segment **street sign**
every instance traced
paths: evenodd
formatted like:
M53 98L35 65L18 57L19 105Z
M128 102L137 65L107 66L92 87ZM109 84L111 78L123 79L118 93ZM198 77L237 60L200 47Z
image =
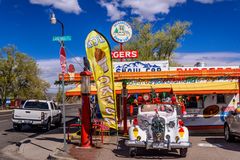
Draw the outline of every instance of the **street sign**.
M70 36L53 36L52 42L53 41L71 41L72 39L72 37Z

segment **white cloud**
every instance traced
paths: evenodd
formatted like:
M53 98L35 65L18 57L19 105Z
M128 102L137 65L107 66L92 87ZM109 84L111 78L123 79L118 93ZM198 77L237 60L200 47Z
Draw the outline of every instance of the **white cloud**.
M192 66L197 62L204 62L208 65L206 66L219 66L236 65L240 65L240 56L239 58L240 53L234 52L202 52L198 53L175 53L175 57L174 59L179 63L185 66Z
M156 15L161 13L162 14L168 14L170 10L170 8L176 6L177 4L181 4L186 2L186 0L123 0L122 6L131 8L131 13L139 16L139 18L143 20L143 19L147 20L152 21L156 20Z
M105 0L100 0L99 3L101 6L106 8L107 10L107 14L110 18L110 21L113 21L118 20L125 16L127 14L124 12L119 10L119 1L117 0L113 0L112 2L108 2Z
M63 11L68 13L72 13L79 14L82 10L79 5L78 0L30 0L30 3L35 4L39 4L45 6L52 6L57 9L59 9Z
M59 79L58 78L59 73L61 73L60 60L58 59L48 59L44 60L37 60L37 63L39 67L40 71L40 76L41 78L49 83L50 83L51 87L50 86L49 92L57 92L58 86L56 86L55 87L54 82ZM74 72L79 73L83 70L83 61L81 57L75 57L67 60L67 64L73 64L75 68L76 71Z
M215 2L221 1L223 0L194 0L194 1L206 4L211 4Z
M125 16L127 12L126 9L130 9L131 14L134 15L138 16L138 19L143 20L154 21L158 19L157 16L159 14L167 14L169 13L171 8L177 6L175 5L180 5L187 2L187 0L99 0L98 2L101 6L106 8L107 10L107 14L110 18L111 22L112 21L118 20ZM193 1L205 4L211 4L215 2L225 1L223 0L195 0Z

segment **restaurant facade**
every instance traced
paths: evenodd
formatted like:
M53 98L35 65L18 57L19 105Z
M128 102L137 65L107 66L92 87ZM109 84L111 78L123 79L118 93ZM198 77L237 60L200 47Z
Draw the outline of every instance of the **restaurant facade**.
M127 85L128 102L127 107L128 107L134 103L149 103L153 98L153 92L154 94L154 99L159 99L160 101L174 95L179 103L181 102L185 105L187 114L185 114L183 118L186 126L194 128L202 127L211 128L215 127L218 128L222 128L224 123L224 117L231 111L237 107L239 100L239 84L240 70L239 66L219 66L197 67L169 67L168 61L131 61L126 62L113 62L114 72L114 83L116 94L118 115L118 119L122 120L122 84L124 81ZM76 88L66 91L66 96L70 97L73 96L81 96L81 89L80 85L81 78L80 74L76 73L70 75L65 73L64 77L65 81L71 81L76 82L77 86ZM91 90L91 95L96 95L97 90L92 77Z

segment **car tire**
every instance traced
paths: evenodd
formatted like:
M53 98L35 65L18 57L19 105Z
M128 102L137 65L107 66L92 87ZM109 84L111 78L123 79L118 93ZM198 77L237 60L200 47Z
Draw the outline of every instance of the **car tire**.
M56 127L61 127L62 122L62 118L60 117L59 121L56 123L55 124Z
M227 142L231 142L234 141L235 137L231 134L229 126L226 124L224 127L224 137Z
M129 151L129 156L133 158L134 157L137 155L137 149L135 148L130 148Z
M51 128L51 120L49 119L47 123L44 127L44 131L49 131Z
M14 130L19 131L21 131L22 127L22 125L20 124L14 124L13 126Z
M180 151L180 156L182 157L186 157L187 155L188 148L181 148Z

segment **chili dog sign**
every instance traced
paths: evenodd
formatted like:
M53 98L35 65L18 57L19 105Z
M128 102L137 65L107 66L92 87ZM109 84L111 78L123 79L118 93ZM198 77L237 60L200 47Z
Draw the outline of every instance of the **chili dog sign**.
M112 51L111 55L112 53L112 58L114 59L129 58L138 58L138 51L134 50L132 51Z

